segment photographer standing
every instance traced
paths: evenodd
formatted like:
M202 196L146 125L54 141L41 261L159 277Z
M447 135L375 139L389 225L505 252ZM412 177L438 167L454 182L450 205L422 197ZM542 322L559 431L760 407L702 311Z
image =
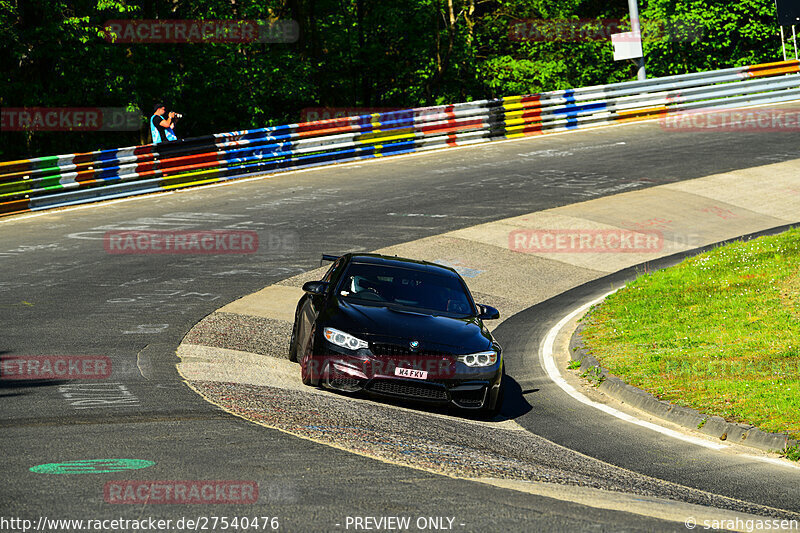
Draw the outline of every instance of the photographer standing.
M158 144L164 142L177 140L173 130L177 114L173 111L169 111L167 119L163 118L166 111L166 105L159 103L154 106L154 113L150 120L150 125L152 140L153 144Z

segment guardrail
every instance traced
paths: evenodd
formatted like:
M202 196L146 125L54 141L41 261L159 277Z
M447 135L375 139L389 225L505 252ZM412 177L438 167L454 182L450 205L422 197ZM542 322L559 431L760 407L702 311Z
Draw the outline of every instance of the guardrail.
M0 163L0 216L213 183L256 174L421 151L664 116L668 114L688 110L783 102L800 99L800 61L794 60L676 76L431 107L217 134L157 145L149 145Z

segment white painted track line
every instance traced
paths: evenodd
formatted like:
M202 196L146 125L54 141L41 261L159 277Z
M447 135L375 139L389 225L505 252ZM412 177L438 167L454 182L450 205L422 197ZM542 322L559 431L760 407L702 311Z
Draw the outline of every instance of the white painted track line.
M665 427L640 419L609 406L593 401L567 383L559 371L555 361L554 343L558 335L570 321L579 315L585 313L590 307L599 303L619 289L615 289L579 307L564 317L548 331L540 346L539 354L541 363L551 380L574 399L586 405L597 409L622 420L688 443L715 450L733 450L730 445L716 443L700 437L693 437ZM800 466L788 460L776 457L761 456L748 454L738 454L743 458L764 462L774 465L800 470Z
M718 450L729 448L728 445L714 443L707 440L682 434L676 431L645 421L606 405L593 401L578 391L567 382L560 373L555 362L554 353L554 347L555 339L561 331L572 319L588 310L591 306L599 303L615 291L612 291L598 298L579 307L560 320L554 327L550 329L540 345L540 360L550 379L569 395L577 401L600 410L610 415L630 423L641 426L676 439L707 448Z

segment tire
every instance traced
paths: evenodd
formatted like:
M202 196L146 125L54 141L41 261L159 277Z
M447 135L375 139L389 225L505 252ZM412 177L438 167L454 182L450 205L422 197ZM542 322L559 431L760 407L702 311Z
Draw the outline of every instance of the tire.
M484 419L492 419L499 415L501 411L505 392L505 370L503 369L499 390L494 407L483 407L479 412L479 416Z
M296 320L293 325L291 337L289 344L289 360L293 362L298 362L297 356L296 335Z
M301 380L304 385L309 386L316 386L313 382L312 367L309 360L311 356L310 355L310 348L300 362L301 370Z
M501 385L494 407L484 407L479 410L478 413L479 418L487 420L491 420L500 414L504 397L504 387Z
M289 346L289 360L293 362L298 362L297 331L298 324L299 322L298 318L301 310L302 300L298 303L295 313L292 328L292 332L290 341Z

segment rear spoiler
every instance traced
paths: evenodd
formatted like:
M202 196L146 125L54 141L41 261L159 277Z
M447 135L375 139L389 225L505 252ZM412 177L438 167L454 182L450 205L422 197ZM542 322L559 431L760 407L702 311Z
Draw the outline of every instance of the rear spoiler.
M340 256L333 255L327 254L322 254L321 261L327 261L334 262L340 258Z

